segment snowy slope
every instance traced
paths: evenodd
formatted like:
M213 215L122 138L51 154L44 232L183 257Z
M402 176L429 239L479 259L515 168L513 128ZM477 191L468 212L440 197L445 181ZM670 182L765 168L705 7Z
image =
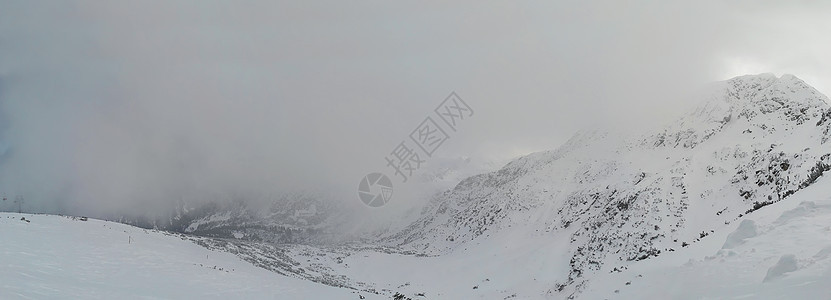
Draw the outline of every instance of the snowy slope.
M178 236L116 223L94 220L83 221L62 216L0 213L0 299L230 299L360 299L357 291L332 287L303 280L282 276L254 266L229 253L209 250ZM360 293L368 299L382 299L379 295Z
M735 223L698 244L685 250L668 254L633 266L624 272L598 276L582 296L587 299L827 299L831 296L831 178L821 178L817 184L799 193L792 199L769 206Z

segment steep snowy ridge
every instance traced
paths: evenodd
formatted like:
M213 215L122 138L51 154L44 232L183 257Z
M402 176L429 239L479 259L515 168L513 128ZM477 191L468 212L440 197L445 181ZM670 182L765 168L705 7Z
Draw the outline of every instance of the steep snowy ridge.
M746 215L767 205L780 201L809 186L831 167L831 149L828 145L831 113L826 97L794 76L763 74L738 77L719 83L693 112L664 129L634 136L622 136L609 132L581 132L558 150L533 154L510 163L497 172L471 177L437 199L410 228L388 239L391 243L430 254L446 254L484 242L490 237L505 233L530 234L536 238L547 239L563 235L569 236L570 272L551 287L551 293L567 296L579 294L593 274L623 271L634 262L648 259L692 245Z

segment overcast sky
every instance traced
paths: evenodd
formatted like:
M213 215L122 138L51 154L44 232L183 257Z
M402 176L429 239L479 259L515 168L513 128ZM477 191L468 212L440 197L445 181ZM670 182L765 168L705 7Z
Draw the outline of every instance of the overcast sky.
M230 195L265 195L295 189L324 189L344 195L344 201L358 201L354 189L367 172L386 171L384 158L453 90L476 111L436 153L441 157L471 156L482 161L501 160L559 146L576 130L599 121L666 115L685 98L679 91L746 73L793 73L828 95L831 90L831 7L818 1L690 1L683 5L668 1L470 1L360 1L0 1L0 193L26 195L34 208L90 214L157 205L179 198L196 199L221 198Z

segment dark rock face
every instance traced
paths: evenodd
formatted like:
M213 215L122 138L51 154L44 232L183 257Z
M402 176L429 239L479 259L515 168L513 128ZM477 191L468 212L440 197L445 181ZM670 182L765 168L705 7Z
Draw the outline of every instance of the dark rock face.
M821 141L824 145L831 137L831 108L822 115L820 119L817 123L817 126L820 127L823 134Z

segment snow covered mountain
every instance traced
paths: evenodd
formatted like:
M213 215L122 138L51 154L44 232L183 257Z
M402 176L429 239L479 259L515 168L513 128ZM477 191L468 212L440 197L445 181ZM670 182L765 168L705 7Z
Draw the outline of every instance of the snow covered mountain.
M825 172L831 169L831 110L826 97L794 76L762 75L738 77L715 85L695 110L671 125L656 131L632 135L600 131L580 132L558 150L533 154L513 161L499 171L468 178L433 203L418 222L387 240L392 244L435 255L450 253L461 248L472 248L494 236L509 232L521 234L530 233L535 240L568 236L569 271L551 285L551 293L563 296L577 296L595 274L624 271L634 262L646 260L693 245L763 207L781 201L810 186Z
M368 243L359 242L331 244L326 232L339 224L335 207L316 204L315 199L299 196L272 207L255 207L244 204L198 208L180 207L167 219L143 225L177 232L167 233L92 220L84 222L53 216L25 216L31 223L20 220L21 214L0 214L0 236L12 238L0 245L0 253L15 261L0 271L0 298L35 295L124 296L145 291L123 283L137 281L137 287L162 286L161 293L141 295L149 297L182 298L212 293L259 298L415 299L658 299L749 298L758 299L821 298L831 294L831 177L825 176L831 169L831 107L826 97L793 75L764 74L738 77L712 85L702 97L700 105L669 125L639 133L594 130L580 132L559 149L532 154L512 161L497 171L469 177L433 199L410 225ZM444 183L463 174L452 169L472 169L462 160L442 164L456 167L438 170L425 176ZM181 291L165 282L175 276L187 278ZM162 274L158 283L141 274L142 265L151 266L148 272ZM102 279L103 285L92 285L93 295L76 289ZM207 263L236 271L215 274ZM55 285L79 274L84 281ZM50 249L75 249L66 256ZM205 287L213 281L224 282L220 287ZM203 254L221 261L202 261ZM113 266L133 267L123 273ZM121 275L100 279L111 272Z

